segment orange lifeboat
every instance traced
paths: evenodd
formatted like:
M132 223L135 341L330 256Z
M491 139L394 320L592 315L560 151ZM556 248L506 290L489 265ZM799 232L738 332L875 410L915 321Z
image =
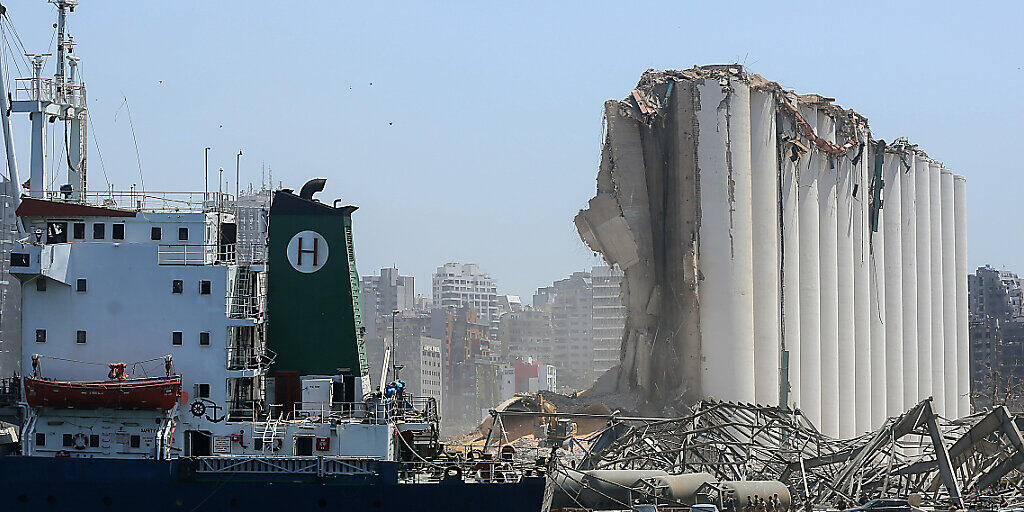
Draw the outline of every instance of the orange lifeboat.
M181 375L163 377L101 381L71 382L50 380L34 377L24 377L24 382L27 403L33 407L45 407L87 409L101 408L147 410L169 410L175 406L181 391Z

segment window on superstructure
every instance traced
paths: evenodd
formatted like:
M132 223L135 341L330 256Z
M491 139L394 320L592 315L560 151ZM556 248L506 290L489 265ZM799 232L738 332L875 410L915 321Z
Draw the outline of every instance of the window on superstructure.
M209 346L210 344L210 333L208 332L200 332L199 341L200 346Z
M45 277L40 277L36 279L36 290L40 292L45 292L47 288L47 284L46 279Z
M93 226L93 239L100 240L105 239L105 224L101 223L94 223Z
M189 238L189 229L186 227L180 227L178 230L178 240L181 241L187 241Z
M112 239L119 240L123 240L125 237L125 224L121 223L112 224Z
M44 329L37 329L35 338L37 343L45 343L46 341L46 330Z
M100 436L96 434L91 434L89 437L89 446L93 448L99 447L100 445Z
M62 446L67 447L71 447L74 443L72 434L71 434L66 433L62 435Z
M162 231L160 227L152 227L151 230L151 238L152 240L156 240L158 241L162 239Z
M78 330L76 334L76 343L79 344L85 344L86 342L86 331L84 330Z
M210 398L210 384L206 383L201 383L196 385L196 394L198 398Z
M139 448L141 443L141 439L139 435L134 435L130 436L130 447L133 448Z
M173 332L172 333L172 345L178 345L178 346L182 345L182 337L183 333L179 331L175 331Z
M77 222L73 224L73 238L77 240L84 240L86 236L86 224L83 222Z
M44 433L36 433L35 438L35 445L38 446L45 446L45 442L46 436Z
M205 295L209 295L211 292L211 281L207 280L200 280L200 294Z
M172 283L172 293L175 294L182 294L183 292L183 281L181 280L173 280Z
M67 242L67 232L68 222L47 222L46 244L63 243Z

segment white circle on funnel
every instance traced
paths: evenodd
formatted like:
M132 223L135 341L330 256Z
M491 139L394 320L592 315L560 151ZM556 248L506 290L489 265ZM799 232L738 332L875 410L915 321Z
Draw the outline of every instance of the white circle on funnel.
M286 250L287 259L293 268L302 273L312 273L321 269L327 261L329 256L329 247L325 238L317 232L309 230L305 230L295 234L288 243Z

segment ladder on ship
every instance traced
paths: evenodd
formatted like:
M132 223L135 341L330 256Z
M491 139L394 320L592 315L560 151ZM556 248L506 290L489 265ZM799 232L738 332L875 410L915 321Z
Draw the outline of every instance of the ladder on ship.
M256 313L254 305L254 294L252 288L252 273L248 265L238 265L236 272L230 305L231 303L231 316L237 318L245 318L254 317Z
M284 422L280 414L276 416L272 414L268 414L266 422L260 422L254 421L253 425L254 439L257 438L261 440L261 452L266 453L272 453L282 448L275 443L283 440L280 434L284 426ZM262 431L257 430L257 425L262 425Z

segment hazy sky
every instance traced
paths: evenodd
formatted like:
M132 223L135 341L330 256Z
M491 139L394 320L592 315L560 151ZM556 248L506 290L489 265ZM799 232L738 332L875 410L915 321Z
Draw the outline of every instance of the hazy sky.
M152 1L82 0L70 22L88 87L93 129L101 152L90 146L90 188L126 188L141 181L124 98L129 102L147 190L203 190L203 147L212 146L211 168L224 167L234 183L234 154L242 148L242 182L259 182L261 162L272 168L274 180L296 189L312 176L328 178L324 201L339 197L362 208L355 214L356 256L361 274L394 264L418 280L418 292L428 293L432 269L447 261L476 262L498 279L500 292L531 296L534 289L593 263L592 253L579 241L571 219L594 193L603 100L626 97L645 68L686 68L696 64L735 62L799 92L818 92L867 116L876 139L906 136L968 179L970 266L988 263L1024 272L1024 243L1018 225L1024 206L1019 148L1024 100L1024 44L1019 30L1024 4L1004 1L973 9L960 2L840 3L703 2L623 3L433 2L410 4L384 2ZM25 45L33 52L49 47L56 10L42 0L4 1ZM27 120L21 116L16 123L20 166L27 175Z

